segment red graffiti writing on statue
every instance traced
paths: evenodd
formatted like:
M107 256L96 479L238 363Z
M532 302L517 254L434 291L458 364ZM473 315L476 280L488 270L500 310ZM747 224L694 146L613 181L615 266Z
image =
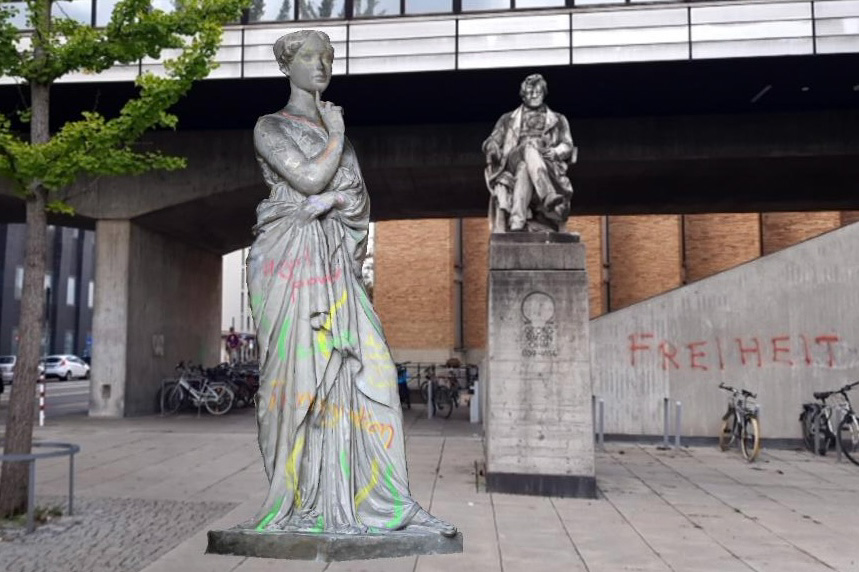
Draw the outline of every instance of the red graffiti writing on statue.
M841 338L833 332L816 335L800 334L780 334L773 336L752 336L724 337L679 342L660 339L652 332L637 332L629 335L627 349L631 366L636 367L656 365L663 370L695 370L699 371L722 370L732 366L759 368L771 364L789 367L823 365L830 368L837 367L835 345Z

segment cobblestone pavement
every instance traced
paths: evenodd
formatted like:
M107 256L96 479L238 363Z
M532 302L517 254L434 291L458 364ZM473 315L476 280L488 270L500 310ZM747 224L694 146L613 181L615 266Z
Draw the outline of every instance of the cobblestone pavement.
M39 527L31 536L9 531L0 532L0 570L7 572L136 572L165 554L189 536L202 529L211 521L225 514L236 506L232 503L204 502L184 502L136 499L97 498L76 498L75 515L63 517ZM65 506L66 498L39 498L39 506Z

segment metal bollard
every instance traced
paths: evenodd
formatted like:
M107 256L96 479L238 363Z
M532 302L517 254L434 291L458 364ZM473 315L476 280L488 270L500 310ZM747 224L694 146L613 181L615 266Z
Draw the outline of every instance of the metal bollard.
M678 449L681 447L681 436L682 414L682 405L681 401L676 401L675 406L675 448Z
M45 419L45 382L38 382L39 398L39 427L44 427Z
M598 441L600 449L605 450L604 418L605 406L604 399L600 398L599 401L599 423L598 427L599 441Z
M669 434L670 429L669 414L669 407L670 399L666 396L663 400L663 410L664 415L663 434L663 446L666 450L670 447Z
M433 402L433 381L431 378L428 382L427 393L427 418L432 420L434 411Z

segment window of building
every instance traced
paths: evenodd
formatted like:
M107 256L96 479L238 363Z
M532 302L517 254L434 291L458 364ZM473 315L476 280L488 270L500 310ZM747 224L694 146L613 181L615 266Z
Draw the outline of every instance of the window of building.
M76 279L70 276L68 279L68 282L66 294L66 306L76 306Z
M405 13L410 15L415 14L442 13L450 13L453 11L452 0L406 0L405 5Z
M249 22L272 21L285 21L294 20L294 5L293 0L253 0L249 9Z
M345 18L344 0L300 0L299 7L299 19L306 20L316 20L336 18Z
M15 326L12 330L11 349L11 353L16 356L18 352L19 342L19 328Z
M63 353L68 354L72 354L74 350L74 333L70 330L66 330L64 337L64 349Z
M515 0L515 7L520 9L525 8L533 8L556 7L565 7L565 0Z
M462 9L464 12L469 11L493 10L502 9L508 9L512 6L510 0L462 0Z
M357 18L387 16L397 16L400 12L400 0L354 0L354 17Z
M17 300L21 299L23 287L23 266L17 266L15 270L14 294L14 298Z
M88 284L88 308L91 309L93 308L94 298L94 283L91 279Z

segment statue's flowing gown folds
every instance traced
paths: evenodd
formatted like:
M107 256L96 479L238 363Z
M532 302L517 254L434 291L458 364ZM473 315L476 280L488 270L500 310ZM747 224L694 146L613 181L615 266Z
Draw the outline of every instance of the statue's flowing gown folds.
M396 371L378 318L360 280L369 227L369 199L352 145L345 142L340 164L325 191L341 191L347 198L346 204L311 222L301 222L298 209L306 197L287 182L273 166L288 143L299 147L309 160L325 151L329 139L324 129L304 119L283 112L260 117L255 130L256 153L272 195L258 205L255 238L247 260L249 292L253 316L257 327L260 356L260 386L256 404L260 447L270 485L267 496L253 524L257 530L356 533L403 529L420 508L411 497L408 487L401 413L396 384Z

